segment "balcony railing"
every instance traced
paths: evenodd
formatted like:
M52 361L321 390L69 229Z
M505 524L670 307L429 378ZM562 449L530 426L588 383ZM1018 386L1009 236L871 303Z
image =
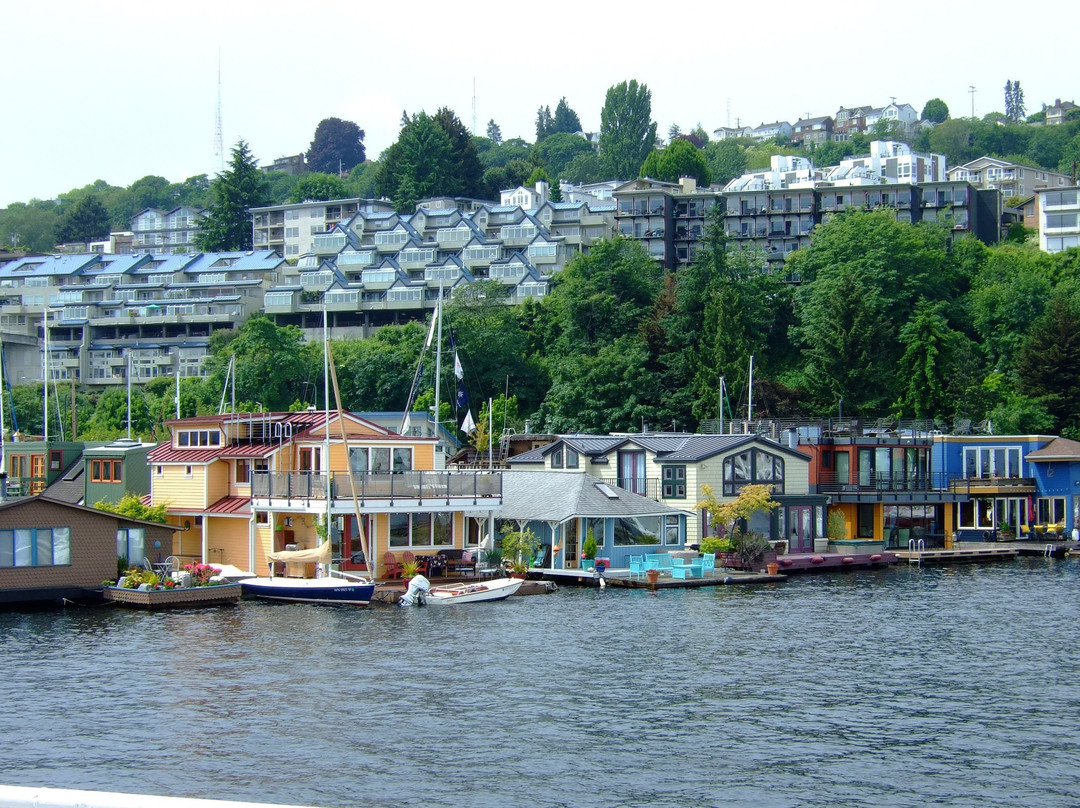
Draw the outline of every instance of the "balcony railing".
M819 474L817 490L822 493L905 493L949 491L955 493L969 493L971 481L942 472L935 472L911 476L895 475L887 473L864 474L855 474L850 479L839 480L832 470L822 470Z
M660 500L661 482L658 478L643 478L609 477L602 480L606 485L615 486L654 500Z
M463 503L491 499L502 500L502 476L501 472L410 471L397 473L379 472L357 472L352 475L356 486L356 497L363 503L368 500L405 500L422 502L428 500ZM283 500L292 503L326 499L328 476L325 472L294 471L260 472L253 473L251 485L253 498ZM329 474L329 494L334 499L351 499L353 495L348 473L342 471Z

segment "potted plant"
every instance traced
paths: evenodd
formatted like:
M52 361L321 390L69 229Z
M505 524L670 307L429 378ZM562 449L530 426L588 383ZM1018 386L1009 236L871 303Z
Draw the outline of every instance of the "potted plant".
M527 574L528 564L535 553L539 545L537 538L529 528L522 530L504 529L500 546L503 558L507 562L511 572L511 576L524 578Z
M582 547L582 561L580 565L582 569L591 569L594 565L598 547L591 528L589 529Z
M401 578L407 587L410 580L418 575L420 568L419 562L415 561L404 561L400 563L401 574Z
M732 537L732 551L743 569L753 570L759 568L766 555L773 549L771 543L760 534L750 531L745 533L736 530ZM770 574L776 573L770 570Z

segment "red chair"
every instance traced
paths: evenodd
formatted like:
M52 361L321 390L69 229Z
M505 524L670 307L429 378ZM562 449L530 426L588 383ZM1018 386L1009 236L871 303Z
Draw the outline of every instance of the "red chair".
M417 558L411 551L404 551L402 555L402 563L412 562L418 564L417 571L424 576L428 575L428 559L424 557Z
M400 578L402 573L401 567L395 555L390 551L385 551L383 558L383 572L385 578Z

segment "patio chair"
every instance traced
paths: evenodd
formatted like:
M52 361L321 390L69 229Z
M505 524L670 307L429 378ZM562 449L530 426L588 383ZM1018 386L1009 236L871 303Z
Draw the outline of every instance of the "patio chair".
M707 573L711 574L715 569L715 554L707 553L701 557L701 564L703 573Z
M633 580L635 575L643 579L645 575L645 557L638 555L631 555L629 558L629 579Z
M383 558L383 575L387 578L400 578L402 572L401 567L394 553L390 551L385 551Z

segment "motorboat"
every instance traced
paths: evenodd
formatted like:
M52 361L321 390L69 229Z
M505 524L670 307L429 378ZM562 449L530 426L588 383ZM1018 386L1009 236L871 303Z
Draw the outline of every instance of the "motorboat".
M452 585L430 586L428 581L421 576L416 576L410 583L409 589L400 601L401 605L451 605L495 601L504 599L516 593L524 582L524 578L503 578Z

